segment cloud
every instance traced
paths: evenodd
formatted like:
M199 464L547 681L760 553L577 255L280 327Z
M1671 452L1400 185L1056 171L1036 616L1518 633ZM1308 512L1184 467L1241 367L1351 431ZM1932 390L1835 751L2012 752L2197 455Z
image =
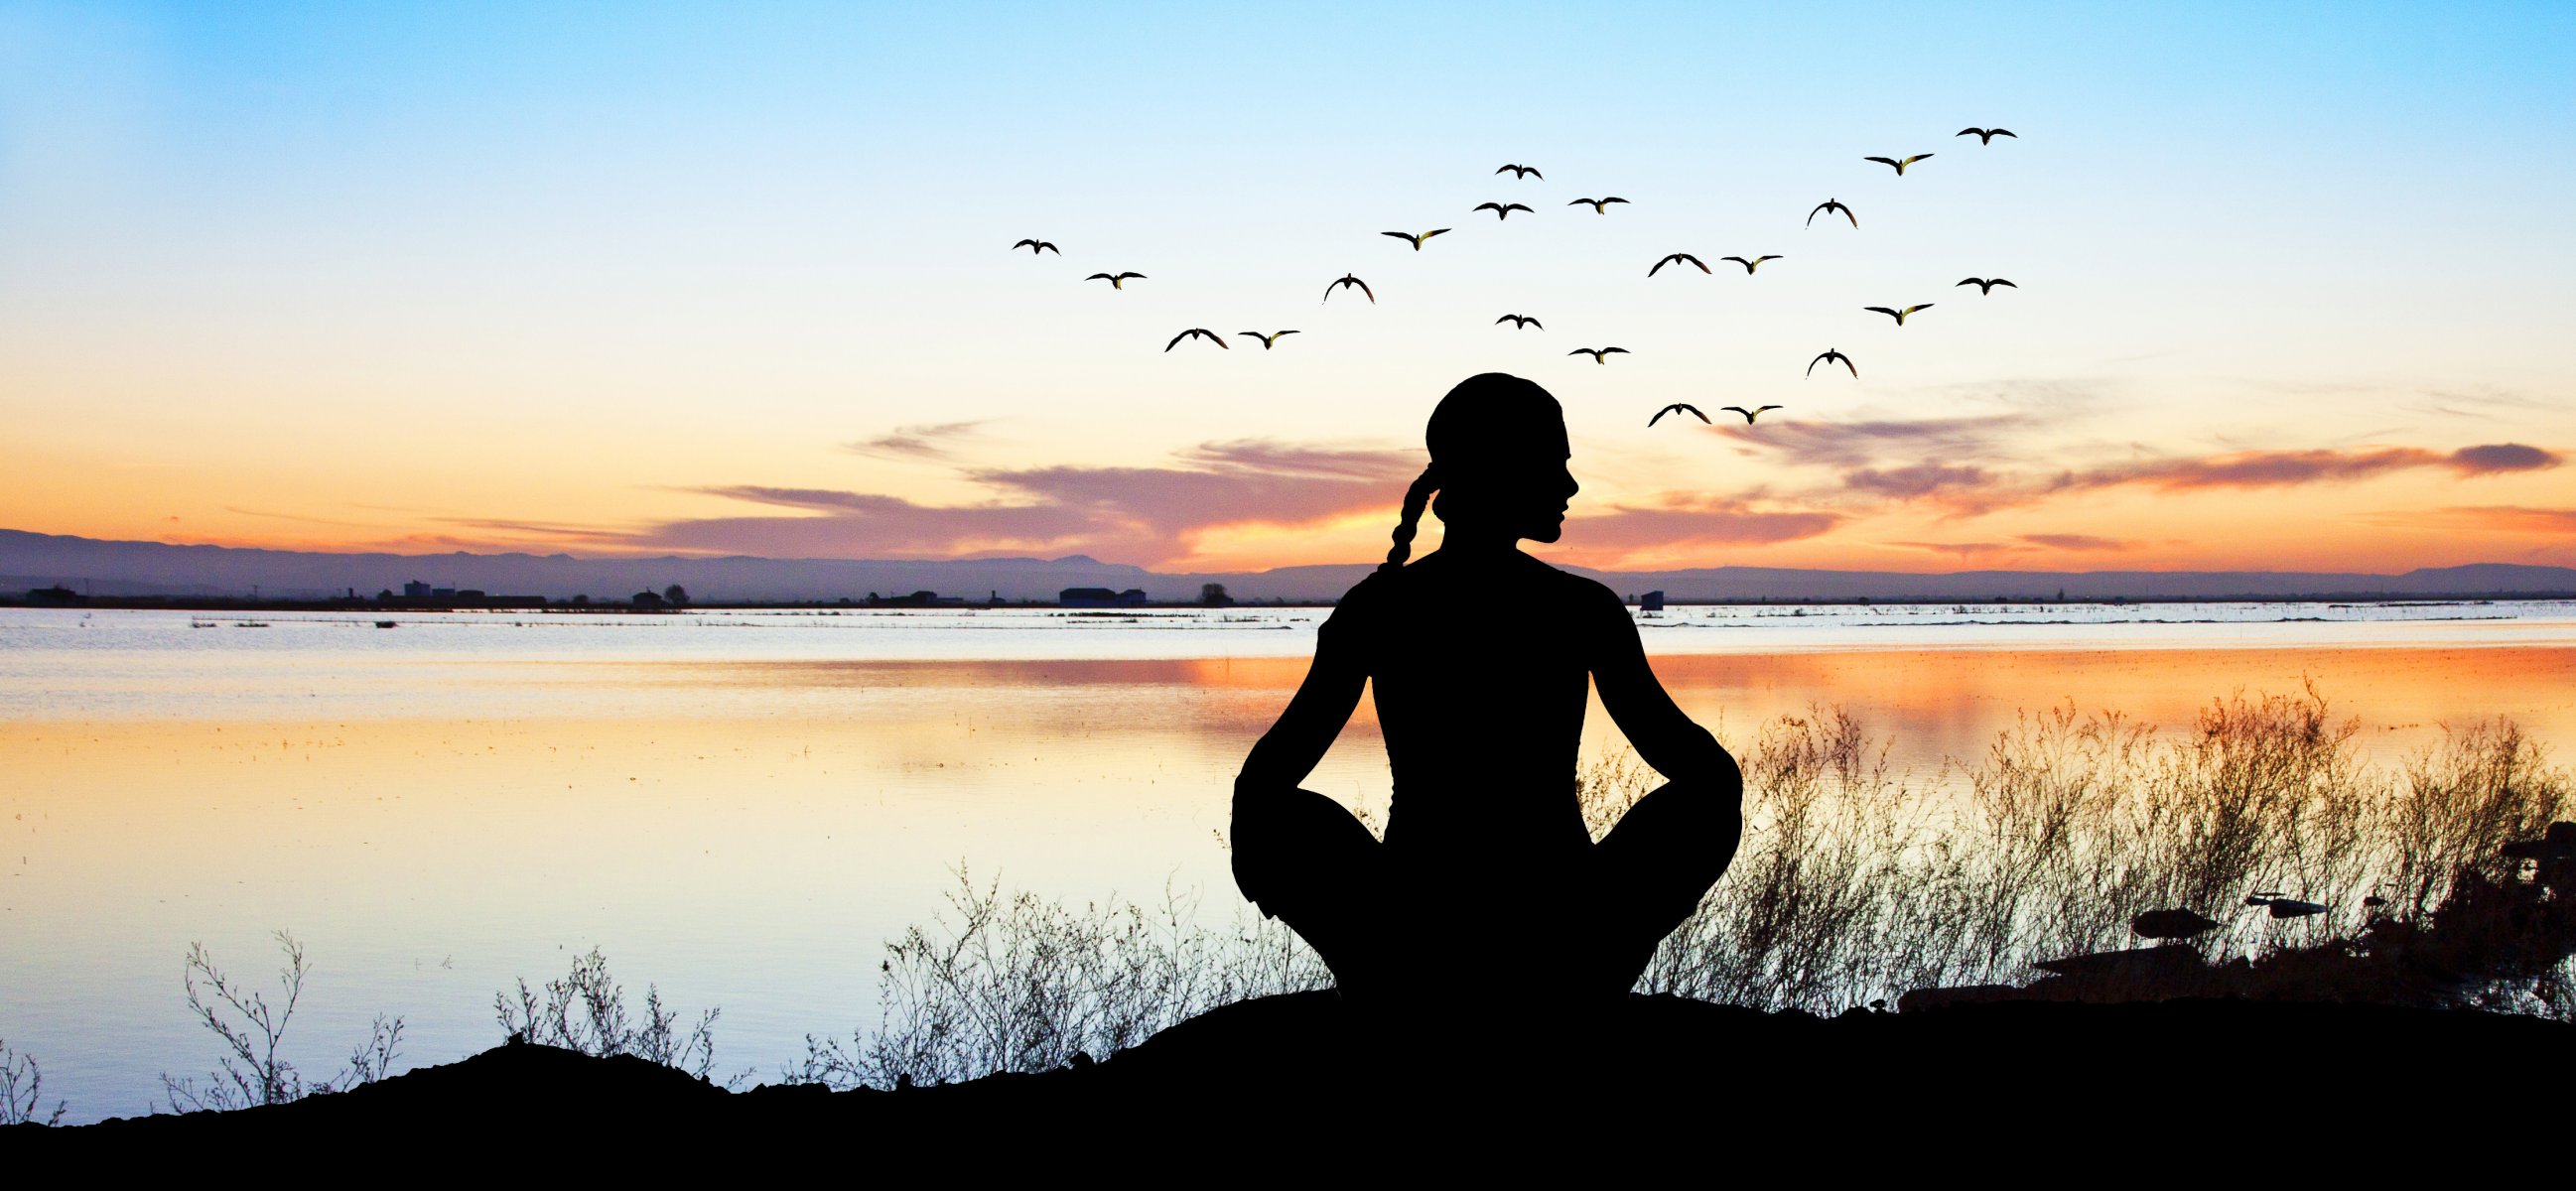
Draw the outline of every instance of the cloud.
M858 454L886 458L944 461L951 457L950 449L941 441L969 435L985 422L970 421L897 427L893 433L878 438L842 444L842 449Z
M2073 551L2125 551L2138 548L2141 544L2136 541L2073 533L2037 533L2018 535L2021 541L2048 548Z
M701 518L661 523L634 536L637 545L803 557L945 557L1000 553L1089 553L1149 565L1188 555L1200 534L1232 525L1300 526L1375 507L1392 513L1421 461L1417 453L1295 444L1249 439L1203 444L1175 454L1184 467L969 468L962 474L997 491L999 499L970 505L928 505L881 493L744 484L691 489L708 495L795 510L804 515Z
M1635 552L1651 549L1709 545L1769 544L1814 537L1831 530L1845 519L1841 513L1813 510L1763 510L1735 500L1674 498L1659 506L1613 506L1609 513L1570 517L1564 540L1570 545L1588 549Z
M2558 466L2563 459L2555 453L2523 444L2506 443L2466 447L2452 453L2448 465L2467 475L2483 475L2519 471L2542 470Z
M2214 488L2261 488L2324 482L2351 482L2404 470L2442 467L2465 477L2552 468L2563 460L2556 453L2519 444L2493 444L2467 447L2446 454L2417 447L2242 452L2202 458L2163 459L2119 464L2062 475L2053 489L2096 488L2136 483L2168 491Z
M1907 541L1891 543L1898 546L1947 554L1963 558L1969 558L2028 550L2028 546L2013 543L1991 542L1968 542L1944 543Z
M2563 534L2576 535L2576 508L2540 508L2521 506L2455 506L2424 513L2400 514L2399 519L2421 523L2425 522L2465 529L2512 533Z
M1764 424L1758 429L1740 426L1720 427L1721 434L1784 456L1787 462L1850 468L1866 467L1887 454L1947 459L1996 457L1998 439L2035 421L2026 414L1995 414L1959 417L1848 422L1796 421Z
M1845 474L1844 481L1846 487L1872 492L1900 499L1911 499L1926 496L1945 489L1984 486L1989 478L1984 469L1973 466L1954 467L1927 462L1907 467L1885 470L1865 469Z

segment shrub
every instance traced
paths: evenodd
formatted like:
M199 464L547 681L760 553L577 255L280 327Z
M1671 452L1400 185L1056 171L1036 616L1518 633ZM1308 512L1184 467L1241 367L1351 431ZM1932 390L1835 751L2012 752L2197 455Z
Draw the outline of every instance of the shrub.
M58 1124L66 1111L66 1103L58 1100L50 1112L40 1116L42 1096L42 1074L40 1066L32 1057L10 1048L0 1039L0 1126L34 1123L50 1126Z
M684 1035L678 1028L679 1014L661 1003L657 986L649 984L641 1021L630 1020L621 985L609 973L604 953L597 946L574 960L567 976L544 983L541 994L519 978L514 1001L509 992L496 992L493 1002L498 1022L512 1040L564 1048L597 1057L629 1055L708 1079L713 1065L712 1028L722 1008L705 1009ZM727 1087L740 1083L745 1075L730 1076Z
M376 1016L369 1038L353 1050L347 1065L326 1080L308 1081L279 1051L311 970L300 942L285 930L273 933L287 961L280 973L282 999L273 1005L261 991L235 984L218 968L203 943L192 943L187 955L184 979L189 1007L203 1026L223 1040L226 1051L201 1087L194 1077L180 1078L161 1073L167 1105L173 1112L220 1110L289 1102L308 1095L335 1092L384 1078L398 1057L403 1018Z

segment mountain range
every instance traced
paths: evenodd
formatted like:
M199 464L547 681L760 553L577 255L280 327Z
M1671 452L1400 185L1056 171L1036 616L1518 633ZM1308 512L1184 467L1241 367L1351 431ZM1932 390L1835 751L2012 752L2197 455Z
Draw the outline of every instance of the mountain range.
M1372 569L1371 563L1284 567L1255 572L1165 573L1085 557L940 560L774 559L744 556L579 558L570 555L331 553L108 540L0 529L0 593L58 584L95 596L312 598L395 589L412 580L502 594L610 600L679 583L699 602L798 602L929 591L974 599L1053 601L1065 587L1141 589L1156 601L1195 601L1205 583L1220 583L1238 601L1318 602L1335 599ZM2486 563L2387 574L2277 571L1972 571L1913 573L1728 566L1654 571L1602 571L1573 567L1626 595L1658 590L1674 601L2037 599L2184 599L2322 597L2534 596L2576 594L2576 568Z

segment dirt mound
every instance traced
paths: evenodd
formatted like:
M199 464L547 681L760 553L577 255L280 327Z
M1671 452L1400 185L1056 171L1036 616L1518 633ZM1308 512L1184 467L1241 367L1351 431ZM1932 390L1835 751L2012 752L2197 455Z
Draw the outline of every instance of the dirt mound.
M774 1086L733 1093L654 1064L519 1044L300 1103L234 1112L119 1119L77 1128L0 1130L0 1150L97 1167L279 1160L284 1170L653 1171L717 1159L746 1172L953 1168L957 1171L1234 1168L1264 1180L1358 1162L1524 1172L1598 1166L1821 1164L1837 1172L2026 1169L2031 1161L2098 1163L2124 1153L2234 1154L2287 1166L2365 1168L2399 1157L2512 1165L2558 1127L2576 1057L2576 1027L2526 1017L2357 1005L2205 1001L2122 1004L2016 1002L1905 1013L1773 1014L1665 997L1636 997L1602 1022L1528 1022L1521 1035L1439 1046L1436 1028L1372 1028L1325 991L1244 1002L1190 1020L1106 1061L1050 1072L894 1091Z

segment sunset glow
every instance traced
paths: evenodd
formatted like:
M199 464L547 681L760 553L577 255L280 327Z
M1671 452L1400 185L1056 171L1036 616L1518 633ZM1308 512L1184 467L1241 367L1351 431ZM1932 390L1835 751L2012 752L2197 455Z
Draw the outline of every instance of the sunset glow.
M2575 182L2565 7L2195 9L1962 23L1934 9L1873 5L1835 25L1833 53L1744 53L1811 42L1810 16L1635 5L1617 14L1351 9L1304 13L803 5L715 8L1 4L0 25L0 527L92 537L302 549L905 558L1083 554L1165 570L1240 570L1379 557L1437 396L1479 370L1531 376L1566 404L1582 491L1552 560L1604 567L2403 570L2483 561L2576 564L2576 366L2556 331L2576 230L2537 215ZM1667 401L1784 406L1755 426L1645 417ZM1646 267L1671 252L1781 254L1757 273ZM1164 343L1192 327L1301 331L1274 344ZM1799 219L1828 195L1852 205L1861 226ZM1828 346L1850 353L1861 375L1801 368ZM1455 227L1416 252L1381 230ZM1900 327L1862 305L1935 303ZM1984 146L1951 130L1999 123L2020 134ZM1931 153L1900 178L1863 155ZM1568 199L1617 192L1632 201L1598 216ZM1631 351L1599 366L1569 349L1615 343ZM1345 271L1376 290L1318 298ZM1480 201L1532 206L1498 224ZM1116 291L1086 274L1141 272Z

